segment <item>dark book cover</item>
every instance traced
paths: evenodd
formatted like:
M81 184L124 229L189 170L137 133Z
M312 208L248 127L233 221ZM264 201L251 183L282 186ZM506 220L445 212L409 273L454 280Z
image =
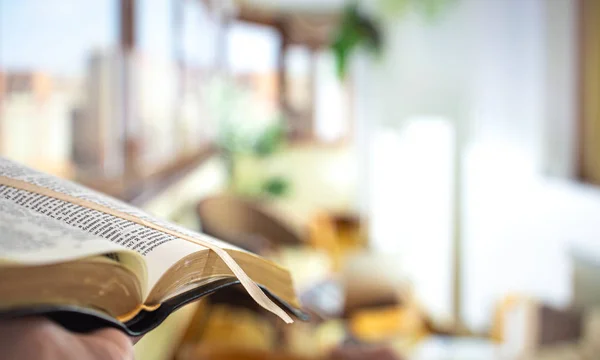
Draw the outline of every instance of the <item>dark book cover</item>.
M7 310L0 310L0 320L34 316L41 316L49 318L66 328L74 332L85 333L109 327L118 329L132 336L140 336L145 334L157 327L173 312L186 305L225 288L240 284L239 280L232 278L216 281L175 296L162 303L160 307L152 312L143 310L131 320L125 323L119 321L103 312L81 307L69 305L41 305L18 308L14 308ZM267 288L261 287L269 297L286 311L300 320L307 321L309 316L301 310L294 307L275 296Z

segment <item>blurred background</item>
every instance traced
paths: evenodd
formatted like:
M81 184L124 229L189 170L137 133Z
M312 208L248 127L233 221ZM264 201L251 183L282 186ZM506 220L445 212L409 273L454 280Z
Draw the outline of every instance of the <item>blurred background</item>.
M268 257L291 269L302 304L313 314L311 322L285 327L232 294L208 299L181 310L135 346L139 359L551 359L597 359L600 352L600 62L600 2L593 0L113 0L0 0L0 155L53 174L80 182L195 230L201 230Z

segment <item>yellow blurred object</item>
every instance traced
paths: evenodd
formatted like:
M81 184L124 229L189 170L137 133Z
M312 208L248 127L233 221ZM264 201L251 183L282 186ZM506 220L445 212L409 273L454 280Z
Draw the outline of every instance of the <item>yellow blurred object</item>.
M135 346L135 359L156 360L172 359L178 351L179 345L189 330L188 325L194 323L194 314L198 313L197 308L203 306L204 300L200 302L190 304L177 311L172 314L158 327L143 337Z
M310 243L314 248L324 250L330 257L332 261L332 265L333 269L339 269L340 251L340 247L338 243L334 225L329 216L325 213L319 213L309 222L309 239Z
M275 330L268 320L249 310L229 306L220 304L211 305L206 314L206 319L199 335L198 344L204 345L230 347L263 350L269 350L275 348L276 337Z
M520 303L526 300L526 297L514 294L512 294L505 297L496 307L493 317L492 326L490 332L490 339L495 342L499 343L503 342L504 338L504 334L505 326L504 322L505 318L505 315Z
M392 307L388 307L358 310L350 317L349 326L351 333L360 340L370 342L375 342L388 340L394 337L403 336L415 339L419 339L429 334L428 333L425 320L422 314L416 306L396 306Z
M340 345L345 339L347 335L346 326L343 320L337 319L335 320L330 320L320 325L315 329L314 334L319 352L319 353L323 354L328 352L332 349Z
M207 317L208 309L210 305L207 299L202 299L195 303L195 308L187 326L186 330L181 340L181 344L192 343L196 342L200 339L203 329L205 325L204 322Z
M364 241L361 230L359 219L353 215L347 214L330 214L323 212L318 212L309 223L309 242L314 248L326 251L331 258L332 262L333 270L339 270L342 266L344 260L347 255L364 247Z
M343 252L347 252L359 250L365 248L365 239L362 226L359 217L356 215L348 213L338 213L333 216L333 219L337 233L338 241Z
M298 356L313 357L317 356L323 353L319 344L319 339L317 333L319 326L313 323L307 322L296 322L291 326L287 326L283 329L285 332L285 341L286 339L285 349L289 352Z
M176 359L179 360L260 360L317 360L320 358L309 358L285 353L253 349L249 349L241 347L233 347L215 346L206 344L204 345L189 345L182 348Z

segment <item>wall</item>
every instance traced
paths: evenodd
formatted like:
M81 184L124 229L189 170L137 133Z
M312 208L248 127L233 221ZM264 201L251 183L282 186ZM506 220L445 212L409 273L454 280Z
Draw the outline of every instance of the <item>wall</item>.
M576 134L576 57L574 41L576 37L576 2L535 0L464 0L453 2L439 17L431 19L410 12L401 19L386 19L386 47L383 59L370 61L356 74L365 90L357 107L359 152L363 171L372 170L364 177L367 195L360 204L371 217L371 234L375 250L397 253L415 282L417 293L437 317L449 317L452 312L452 259L449 255L454 247L456 224L461 224L456 234L460 240L463 317L474 329L483 329L489 323L494 303L512 291L523 292L559 305L568 303L571 295L568 250L575 240L597 247L595 240L600 234L600 224L590 216L600 205L600 198L594 196L586 201L581 195L582 189L567 180L563 183L548 182L547 177L570 179L575 172ZM411 137L406 135L415 124L425 124L433 118L449 127L447 145L444 149L435 133L421 136L416 146L408 147ZM390 145L384 149L382 135ZM423 171L433 166L439 171Z

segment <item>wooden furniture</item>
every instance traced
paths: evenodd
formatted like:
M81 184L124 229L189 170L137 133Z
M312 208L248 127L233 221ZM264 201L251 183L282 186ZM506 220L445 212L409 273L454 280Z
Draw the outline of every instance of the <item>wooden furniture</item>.
M259 253L282 246L294 246L304 243L293 231L280 221L262 210L250 201L233 196L225 195L212 197L203 200L198 204L197 211L200 219L202 231L207 234L248 250Z

